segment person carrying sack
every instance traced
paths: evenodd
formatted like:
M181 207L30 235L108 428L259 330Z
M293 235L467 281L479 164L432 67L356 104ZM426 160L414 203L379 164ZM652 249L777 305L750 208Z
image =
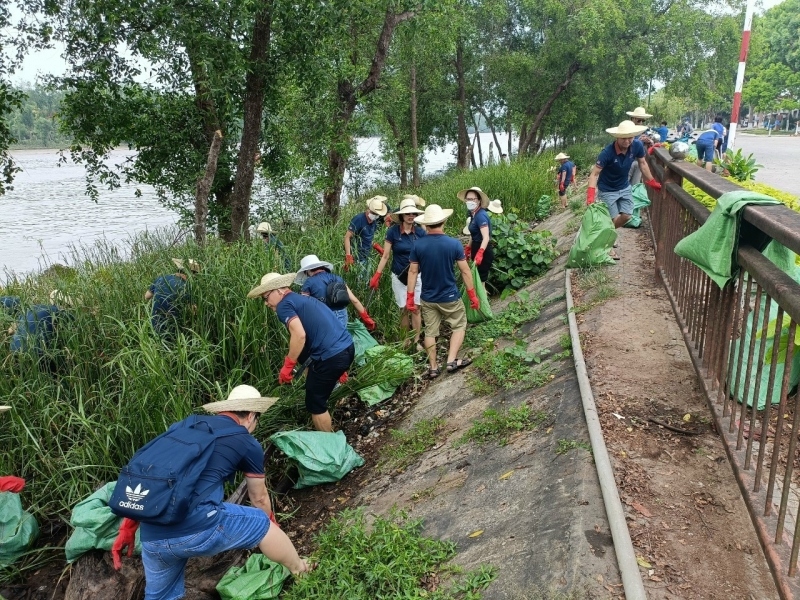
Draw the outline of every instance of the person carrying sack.
M420 200L424 206L424 200L415 196L410 196L402 200L399 208L395 213L399 222L387 231L384 244L384 251L377 268L369 283L370 289L377 290L382 273L391 256L391 284L396 304L401 310L400 331L405 339L409 329L409 320L414 331L414 343L418 352L424 351L421 341L422 318L419 311L411 311L406 308L406 295L411 251L417 241L427 234L423 228L415 224L414 219L423 212L418 206ZM423 279L419 276L414 289L414 304L419 307Z
M172 425L166 432L142 448L122 472L108 506L117 515L147 513L159 522L138 521L125 516L111 550L115 568L121 568L122 554L127 549L127 555L132 556L136 530L140 529L145 580L145 600L171 600L181 598L185 595L184 576L187 559L199 556L212 556L228 550L258 547L269 559L286 566L295 576L311 570L309 564L299 556L290 539L276 524L265 480L263 448L252 435L260 414L267 411L278 399L263 397L253 386L241 385L233 389L226 400L203 405L209 416L193 415ZM161 492L181 494L190 488L192 500L187 514L166 514L167 510L148 507L148 498ZM231 481L238 470L244 474L251 507L223 502L225 481ZM155 471L168 471L178 464L185 464L184 472L200 469L197 477L190 480L181 477L184 473L173 473L169 485L165 486L151 474ZM201 439L203 432L214 439L208 444L186 444L172 439L191 436ZM184 455L192 447L205 449L196 459L183 461ZM167 502L166 507L181 506L180 498ZM145 473L137 474L143 464ZM136 459L148 455L144 462Z

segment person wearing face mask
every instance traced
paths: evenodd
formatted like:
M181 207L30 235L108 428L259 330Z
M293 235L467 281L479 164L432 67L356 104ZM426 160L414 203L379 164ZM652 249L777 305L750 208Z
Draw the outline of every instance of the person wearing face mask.
M365 267L368 261L370 249L375 249L379 254L383 254L383 248L373 241L375 232L381 221L388 211L386 203L387 198L383 196L374 196L366 201L367 210L354 216L350 223L344 238L345 258L344 270L347 271L356 263L352 253L351 240L356 237L358 241L357 252L358 262Z
M489 197L478 187L473 187L458 192L457 197L465 203L467 211L471 218L468 228L471 237L470 254L478 268L479 275L482 283L487 281L494 257L493 250L490 244L491 238L491 223L486 209L489 204Z

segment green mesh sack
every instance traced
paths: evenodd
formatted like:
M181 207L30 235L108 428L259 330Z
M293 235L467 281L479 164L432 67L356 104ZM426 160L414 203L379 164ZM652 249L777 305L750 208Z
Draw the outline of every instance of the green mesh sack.
M595 266L614 264L614 260L609 256L609 252L617 238L617 234L610 216L609 210L604 202L595 202L588 206L582 218L581 225L569 254L566 268L584 268Z
M0 492L0 569L12 564L27 551L38 536L39 532L38 524L33 516L22 508L19 494L11 492Z
M632 193L634 209L631 217L624 226L630 228L639 228L641 225L641 210L651 205L647 192L646 187L642 182L632 187Z
M354 468L362 466L364 461L347 442L344 433L340 431L333 433L313 431L291 431L274 433L269 439L298 467L299 477L295 489L339 481Z
M362 322L358 321L349 321L347 325L347 329L353 339L355 348L354 366L363 366L366 361L365 355L366 351L378 345L378 343L370 334Z
M468 294L466 288L463 289L461 298L465 306L467 321L472 324L479 323L493 319L493 314L485 288L480 279L477 264L473 261L471 270L473 281L477 296L480 301L480 307L476 309L471 308Z
M267 600L279 597L284 582L290 575L289 569L272 561L261 553L251 555L243 567L232 567L221 579L216 588L222 600Z
M367 366L372 361L380 361L381 372L392 372L392 378L382 383L370 386L357 392L361 400L371 406L379 403L391 397L397 388L407 379L413 375L413 358L388 346L377 346L366 351Z

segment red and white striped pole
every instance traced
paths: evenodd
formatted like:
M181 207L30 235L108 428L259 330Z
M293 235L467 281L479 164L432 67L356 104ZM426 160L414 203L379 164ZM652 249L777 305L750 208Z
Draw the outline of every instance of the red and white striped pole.
M752 20L754 11L755 0L747 0L743 33L740 51L739 59L730 124L729 131L728 146L732 148L735 144L735 137L739 119L739 115L741 103L741 97L747 56L750 40Z

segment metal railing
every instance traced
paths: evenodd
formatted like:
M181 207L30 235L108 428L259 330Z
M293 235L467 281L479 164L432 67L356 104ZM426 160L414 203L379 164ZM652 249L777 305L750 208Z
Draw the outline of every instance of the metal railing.
M795 461L800 469L800 449L796 448L800 426L800 394L790 395L800 378L800 350L795 351L795 340L800 346L800 285L761 253L764 242L773 239L800 255L800 215L783 206L749 206L742 211L738 262L741 268L736 279L721 289L697 265L674 254L676 243L702 226L711 212L681 188L684 178L714 198L740 187L687 162L673 161L667 152L659 148L650 159L651 168L664 187L660 192L650 191L652 205L650 209L651 229L656 250L656 274L664 284L693 363L698 374L781 598L800 598L800 578L797 573L800 536L798 501L800 494L800 473L795 474ZM759 410L759 397L766 401Z

